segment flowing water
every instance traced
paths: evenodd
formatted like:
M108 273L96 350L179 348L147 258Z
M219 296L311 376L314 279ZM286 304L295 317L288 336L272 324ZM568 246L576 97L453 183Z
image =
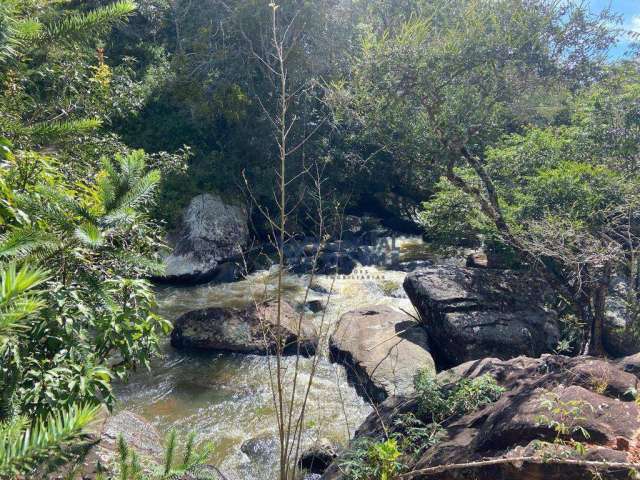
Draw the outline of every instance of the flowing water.
M162 356L153 362L151 372L137 373L125 384L117 386L118 408L133 411L143 416L164 433L173 428L180 432L196 431L199 440L211 440L216 447L212 461L234 480L273 480L277 467L277 431L270 385L269 358L265 356L219 353L198 353L177 351L167 344L163 346ZM349 384L344 367L329 362L324 347L309 397L305 423L303 446L312 445L317 439L324 438L338 444L345 444L358 426L373 409ZM375 267L360 267L348 276L317 276L307 300L324 300L328 305L325 313L310 314L319 330L330 333L342 313L367 305L388 305L411 312L413 308L407 298L395 298L406 273ZM159 289L158 296L161 313L171 320L188 311L208 307L241 307L275 292L275 272L260 271L240 282L189 287L166 287ZM309 277L288 275L285 280L285 296L292 305L302 308ZM390 247L401 257L414 259L426 255L424 246L419 239L409 238L395 241ZM302 363L302 381L307 380L313 359L304 359ZM287 357L284 364L293 369L294 357Z

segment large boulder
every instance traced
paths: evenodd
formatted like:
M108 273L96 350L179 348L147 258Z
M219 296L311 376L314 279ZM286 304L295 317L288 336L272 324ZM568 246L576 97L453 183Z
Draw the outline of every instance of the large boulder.
M629 469L606 463L637 463L638 455L637 439L640 428L640 408L626 390L637 387L639 379L612 362L588 357L571 358L561 356L545 355L537 359L520 357L507 361L491 358L469 362L439 374L437 379L444 385L462 378L473 379L485 374L493 376L504 389L502 396L495 402L465 415L451 418L442 423L442 434L435 444L416 454L403 457L409 471L432 469L429 475L415 475L415 479L456 480L466 478L477 480L583 480L599 473L599 478L616 479L628 478ZM404 433L398 428L400 416L408 413L419 414L417 397L389 397L361 426L356 433L356 438L366 437L377 440ZM345 480L339 457L322 476L324 480ZM558 429L567 434L558 436Z
M544 301L548 294L544 284L538 279L525 273L503 270L468 268L453 266L438 266L419 270L409 274L404 281L404 287L410 299L420 314L429 335L431 350L440 366L454 366L469 360L487 357L495 357L506 359L521 355L534 356L553 351L560 337L556 313L544 308Z
M115 465L118 459L118 437L122 436L130 449L136 453L142 464L149 468L157 467L162 461L163 449L162 437L156 428L141 416L129 411L122 411L114 415L106 415L98 422L96 430L91 436L95 436L95 443L83 459L79 474L75 477L84 480L92 480L96 478L99 472L115 473Z
M363 308L346 313L340 319L335 331L330 338L330 350L333 359L345 365L348 373L359 391L377 403L390 395L407 395L413 391L413 380L419 369L426 369L435 372L435 366L428 349L427 336L425 330L406 314L385 306L375 306Z
M266 302L256 305L251 305L243 309L233 308L209 308L188 312L177 319L171 337L171 344L176 348L213 350L260 354L272 353L276 348L278 339L284 342L284 353L295 353L299 344L301 354L311 355L315 352L318 342L315 330L309 318L302 313L298 313L289 305L283 302L281 308L280 322L278 326L278 302Z
M182 224L177 234L174 250L165 260L165 281L180 283L195 283L214 280L228 281L238 274L241 254L249 239L249 223L247 210L243 206L229 204L223 201L219 196L210 194L201 194L192 199L184 214Z

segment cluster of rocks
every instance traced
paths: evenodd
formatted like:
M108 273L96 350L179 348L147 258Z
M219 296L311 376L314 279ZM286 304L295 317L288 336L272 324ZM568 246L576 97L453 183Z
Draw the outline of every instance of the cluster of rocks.
M445 424L444 439L415 458L404 459L413 470L443 465L468 464L472 466L430 472L428 478L447 480L460 478L533 480L542 478L567 480L587 478L591 471L590 461L621 463L639 461L638 439L640 410L628 393L637 387L640 362L638 355L614 362L584 357L573 358L551 355L560 338L558 314L549 307L554 299L544 283L529 273L495 268L496 260L479 253L468 256L466 264L451 262L434 266L429 261L417 260L402 263L392 235L374 220L347 217L340 239L321 244L309 238L289 241L283 250L292 272L349 275L359 266L382 265L409 272L395 297L408 296L417 314L374 305L343 313L329 339L330 359L345 366L351 382L364 397L379 406L357 431L356 437L383 438L399 415L417 410L413 377L423 369L436 375L441 383L491 374L506 390L498 402ZM261 354L273 353L277 339L283 339L284 353L315 354L319 340L307 311L319 312L326 306L322 300L311 300L300 313L286 303L267 302L241 309L210 308L190 312L177 319L171 339L173 347ZM180 281L233 280L237 275L237 259L248 245L248 218L246 210L208 194L194 198L185 214L184 228L167 260L167 279ZM545 413L544 400L548 394L561 404L586 406L580 423L587 433L586 453L575 462L539 462L541 441L564 451L557 457L572 460L575 452L559 441L557 432L538 421ZM636 353L640 348L625 335L624 284L609 301L609 327L605 342L610 351L622 356ZM300 465L326 480L344 479L335 447L322 445L302 455ZM618 471L600 471L608 478L623 478ZM242 446L251 454L259 443ZM561 440L569 442L572 432Z
M193 198L185 210L181 224L168 240L173 247L172 251L165 259L165 275L153 279L159 282L181 284L193 284L213 281L230 282L238 279L274 254L271 247L249 248L249 212L244 206L224 201L219 195L202 194ZM295 273L308 273L313 269L320 274L349 274L358 266L379 265L394 266L408 271L424 265L424 262L401 262L399 251L392 238L394 233L380 225L380 220L370 217L346 216L338 234L331 241L320 243L315 237L291 238L283 247L287 265Z
M445 480L472 478L478 480L582 480L588 478L628 479L631 468L620 465L638 463L640 456L638 433L640 429L640 408L629 391L638 385L638 355L615 362L592 358L544 355L540 358L518 357L507 361L493 358L471 361L440 373L437 378L443 385L463 378L472 379L488 373L505 389L498 401L478 410L443 423L444 428L440 441L415 456L408 455L402 459L410 471L426 470L423 475L418 473L411 478ZM411 395L389 397L358 429L354 438L385 439L401 414L417 412L417 397ZM323 473L322 480L343 480L345 476L340 457ZM554 422L565 422L566 430L559 434ZM573 416L563 411L575 411Z

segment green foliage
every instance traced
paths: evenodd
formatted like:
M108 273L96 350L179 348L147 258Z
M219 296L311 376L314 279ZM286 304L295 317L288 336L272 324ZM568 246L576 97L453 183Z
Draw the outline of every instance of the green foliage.
M402 464L398 461L401 455L396 439L389 439L385 441L378 442L368 439L361 439L354 442L350 447L346 455L341 459L340 466L345 473L346 480L391 480L395 474L401 472Z
M163 465L156 467L150 466L144 467L141 460L133 449L129 447L123 437L119 436L117 440L118 453L117 466L117 476L112 480L172 480L187 477L194 480L221 480L216 468L209 468L206 464L213 450L213 445L208 442L196 447L196 436L193 432L188 435L181 446L181 451L178 456L178 445L179 441L176 432L172 430L167 436L165 443Z
M79 12L72 12L65 16L61 19L46 26L43 38L47 41L56 40L60 40L68 42L74 42L79 40L90 39L108 33L115 25L123 23L136 10L136 4L131 0L120 0L96 9L87 13Z
M540 402L540 406L548 413L540 415L536 418L536 423L550 429L554 432L555 436L553 444L556 448L550 450L547 445L540 443L538 447L545 456L569 456L572 451L580 455L586 455L586 447L584 443L590 439L590 435L587 429L582 426L585 420L585 411L589 410L593 412L594 408L590 403L582 400L562 400L556 393L548 392ZM570 447L570 451L562 448L562 447Z
M473 379L462 378L453 383L440 383L430 372L422 371L415 378L417 409L415 413L409 412L396 415L386 439L380 441L367 437L356 438L340 461L340 467L348 480L390 480L405 468L402 459L417 458L427 449L437 444L441 439L446 423L483 407L496 401L504 391L489 374Z
M443 431L442 426L434 422L427 424L421 421L414 413L398 414L394 420L393 429L394 431L392 435L398 442L402 451L417 458L425 450L435 445L440 441Z
M485 375L472 379L463 378L452 385L440 383L430 372L422 371L415 377L415 385L418 401L418 413L420 417L439 424L451 418L469 413L496 401L504 391L490 375Z
M93 406L71 407L53 411L30 426L30 420L22 416L0 423L0 478L9 480L18 476L28 475L37 467L41 469L43 463L53 466L68 457L72 449L81 438L97 413L98 407Z
M495 233L495 229L479 209L472 198L468 195L456 188L446 179L441 179L435 186L435 193L428 202L423 202L421 210L418 215L418 220L423 227L427 237L438 245L451 246L476 246L485 238Z

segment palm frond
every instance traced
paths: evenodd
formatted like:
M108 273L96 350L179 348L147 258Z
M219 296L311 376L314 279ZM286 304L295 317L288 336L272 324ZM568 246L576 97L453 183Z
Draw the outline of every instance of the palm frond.
M47 272L42 269L23 266L19 271L14 263L4 267L0 272L0 307L7 304L21 295L33 289L47 280Z
M43 26L35 19L28 18L24 19L16 18L14 5L9 2L0 2L0 63L6 62L19 55L19 51L27 41L36 39L40 34Z
M44 308L45 304L39 293L35 288L47 280L47 272L40 269L35 269L25 266L18 271L15 264L11 264L0 270L0 344L1 350L5 349L6 345L14 335L26 328L23 322Z

